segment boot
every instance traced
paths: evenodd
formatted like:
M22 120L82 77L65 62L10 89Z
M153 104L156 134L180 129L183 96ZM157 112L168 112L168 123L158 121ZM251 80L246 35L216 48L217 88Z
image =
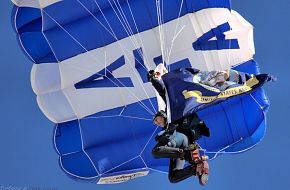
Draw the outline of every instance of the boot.
M196 176L199 180L200 185L204 186L207 183L209 174L208 156L204 155L202 157L199 153L199 145L196 143L188 147L187 149L190 153L189 162L190 164L195 166L196 168Z
M209 166L207 161L203 161L199 163L196 166L196 176L198 177L200 185L204 186L207 183L209 175Z

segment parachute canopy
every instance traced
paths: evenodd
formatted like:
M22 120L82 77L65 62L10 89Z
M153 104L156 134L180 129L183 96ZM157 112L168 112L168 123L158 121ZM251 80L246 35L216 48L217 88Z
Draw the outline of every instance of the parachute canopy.
M152 138L159 130L152 122L152 116L158 110L155 91L146 78L147 71L154 68L161 63L165 63L169 72L182 67L193 67L204 71L223 70L233 67L240 71L256 74L260 72L254 59L253 28L241 15L231 9L230 0L178 0L174 1L154 0L13 0L15 5L13 11L13 22L19 43L25 54L34 62L31 74L32 87L37 96L38 105L47 118L56 123L54 138L54 144L59 157L60 166L67 175L75 179L100 183L115 183L142 176L154 171L166 172L168 163L166 159L155 160L151 155L151 150L155 143ZM212 137L199 140L201 145L212 158L220 153L233 152L241 152L254 146L263 136L265 128L265 113L268 107L268 101L262 89L258 89L254 93L226 101L198 112L198 114L210 128Z

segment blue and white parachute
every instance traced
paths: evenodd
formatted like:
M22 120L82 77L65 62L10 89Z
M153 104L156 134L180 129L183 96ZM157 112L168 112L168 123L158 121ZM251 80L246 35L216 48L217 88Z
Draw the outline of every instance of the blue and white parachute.
M56 123L53 143L59 156L60 167L69 176L75 179L97 183L116 183L137 177L144 176L152 172L166 172L168 167L168 159L154 159L151 155L151 150L155 143L152 138L159 130L152 122L152 116L158 109L155 91L146 78L146 72L161 63L166 63L168 71L183 67L193 67L204 71L221 70L232 68L242 71L255 74L259 73L258 64L254 61L253 26L231 8L230 0L12 0L15 5L12 16L19 43L25 54L34 62L31 74L32 87L37 96L38 105L47 118ZM263 137L266 125L265 113L270 103L262 89L258 89L254 93L233 98L197 113L205 121L212 134L210 138L202 138L199 142L211 158L223 153L238 153L249 149L256 145Z

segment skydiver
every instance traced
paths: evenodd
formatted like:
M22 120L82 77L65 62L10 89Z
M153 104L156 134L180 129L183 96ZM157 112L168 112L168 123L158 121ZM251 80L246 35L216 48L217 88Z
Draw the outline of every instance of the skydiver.
M193 78L193 82L196 83L206 85L209 87L213 87L221 91L225 90L232 85L237 84L243 85L242 84L253 76L249 75L251 74L245 73L241 74L237 71L233 69L227 69L229 70L217 71L199 71L195 74Z
M152 155L156 158L170 158L169 171L168 176L170 183L176 183L188 178L192 176L197 176L201 185L205 185L208 180L208 165L206 156L201 157L198 152L198 144L189 144L189 139L186 135L182 133L177 130L178 126L174 124L167 122L167 117L165 111L159 111L155 116L153 120L156 125L163 128L161 132L159 132L155 139L157 142L156 146L152 150ZM185 160L189 161L190 165L189 165L184 168Z
M208 137L210 136L210 132L205 123L201 120L200 119L197 114L193 114L186 117L185 117L173 122L174 125L175 123L178 127L179 131L183 133L189 137L191 142L195 141L195 140L200 138L202 135ZM155 70L150 70L147 75L148 79L152 84L153 86L164 101L166 104L166 91L165 86L162 80L161 79L161 74L158 72L153 71ZM193 137L192 139L192 135L193 133ZM190 128L187 127L191 126L190 127Z

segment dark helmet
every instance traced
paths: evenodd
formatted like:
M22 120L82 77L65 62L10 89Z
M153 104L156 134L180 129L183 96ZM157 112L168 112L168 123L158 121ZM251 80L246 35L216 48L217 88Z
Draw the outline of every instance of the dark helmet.
M156 117L160 116L164 118L166 121L167 119L167 115L165 111L161 110L159 111L155 114L155 115L153 119L153 122L156 118Z

